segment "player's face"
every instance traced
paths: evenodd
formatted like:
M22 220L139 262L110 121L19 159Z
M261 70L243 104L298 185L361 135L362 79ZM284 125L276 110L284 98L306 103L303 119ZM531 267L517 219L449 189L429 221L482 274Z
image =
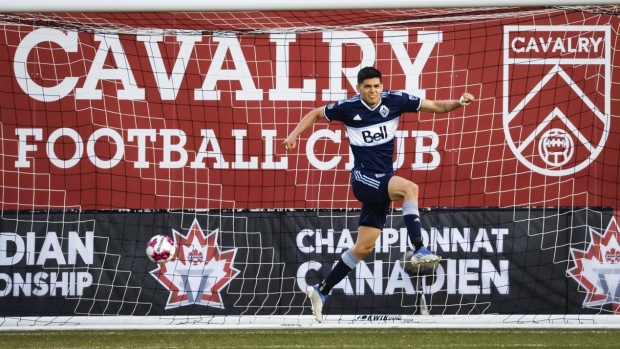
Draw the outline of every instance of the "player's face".
M372 107L376 106L380 101L381 97L381 93L383 90L383 84L379 78L371 78L363 81L362 84L357 85L357 89L365 103Z

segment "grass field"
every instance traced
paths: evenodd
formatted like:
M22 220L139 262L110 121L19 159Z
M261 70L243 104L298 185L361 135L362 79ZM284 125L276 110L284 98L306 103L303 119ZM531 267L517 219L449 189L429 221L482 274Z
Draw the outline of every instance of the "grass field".
M0 342L3 348L129 348L135 349L180 348L309 348L315 349L332 348L420 348L425 349L442 348L554 348L615 349L620 348L620 329L583 330L563 329L414 329L407 328L393 329L339 329L327 328L323 329L218 330L113 330L105 331L77 330L63 331L59 330L43 331L0 331Z

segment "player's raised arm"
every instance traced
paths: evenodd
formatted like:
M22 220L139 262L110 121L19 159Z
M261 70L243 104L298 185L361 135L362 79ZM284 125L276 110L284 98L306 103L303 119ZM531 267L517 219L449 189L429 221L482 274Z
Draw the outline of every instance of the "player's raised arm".
M324 117L323 111L323 107L321 107L311 111L302 118L299 123L295 128L283 142L283 145L286 150L292 150L296 148L297 139L300 134L313 125L320 119Z
M465 92L459 100L423 100L420 107L420 111L436 113L446 113L454 110L459 108L459 107L468 105L476 99L472 94Z

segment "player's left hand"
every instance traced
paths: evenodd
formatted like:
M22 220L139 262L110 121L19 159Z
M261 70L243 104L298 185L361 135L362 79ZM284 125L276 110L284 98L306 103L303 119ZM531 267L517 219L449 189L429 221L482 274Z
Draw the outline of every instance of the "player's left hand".
M467 92L465 92L461 97L459 101L459 102L461 105L462 106L466 106L470 104L471 102L475 101L475 97L471 94Z

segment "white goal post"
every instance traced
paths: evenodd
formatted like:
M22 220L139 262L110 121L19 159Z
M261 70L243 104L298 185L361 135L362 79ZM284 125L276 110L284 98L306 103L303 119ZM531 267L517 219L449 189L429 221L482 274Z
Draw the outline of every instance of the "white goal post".
M87 0L69 0L57 1L35 0L24 0L22 1L4 1L0 7L0 12L7 13L30 12L140 12L164 11L177 12L202 11L279 11L312 10L355 9L403 9L426 8L450 8L505 7L578 6L610 5L609 0L589 0L585 3L578 0L505 0L501 1L479 0L471 0L464 3L453 0L394 0L379 2L368 0L343 0L339 1L321 0L312 1L306 0L291 1L273 0L254 1L252 0L208 1L180 0L176 1L156 0L136 0L132 1L114 0L107 1Z

